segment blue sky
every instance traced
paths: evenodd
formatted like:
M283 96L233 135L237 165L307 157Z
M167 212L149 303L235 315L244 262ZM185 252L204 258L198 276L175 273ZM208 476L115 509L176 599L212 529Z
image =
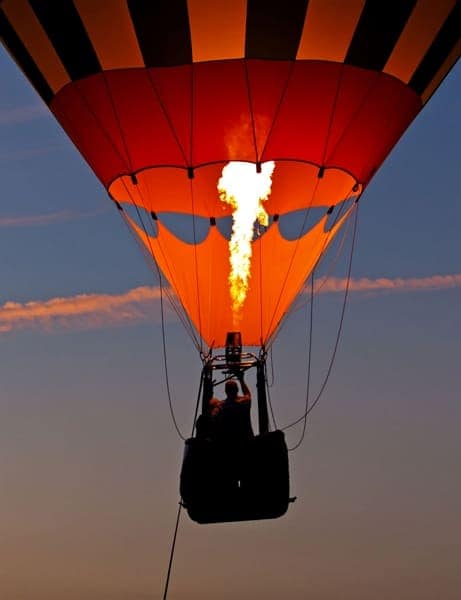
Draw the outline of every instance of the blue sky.
M0 55L0 173L2 184L0 218L1 291L0 304L0 532L5 551L0 568L0 589L9 600L106 600L160 598L177 503L177 480L183 447L170 421L167 405L157 302L148 299L132 308L130 290L155 284L151 273L104 190L4 51ZM292 457L292 489L298 499L285 518L272 522L200 527L183 518L170 593L170 599L282 598L328 600L343 598L456 599L461 581L459 569L461 485L458 474L460 406L461 262L460 136L461 72L459 64L409 129L371 183L361 201L358 238L353 268L353 280L404 279L403 289L351 292L339 353L326 391L312 417L304 444ZM271 394L279 423L287 423L302 412L305 384L307 312L299 311L287 324L274 348L275 379ZM179 324L168 316L167 339L172 392L181 429L189 431L201 363ZM341 303L340 294L322 294L316 306L314 388L320 386L333 344ZM88 294L96 304L103 293L116 308L103 313L87 308ZM42 318L32 311L52 310L53 317ZM14 309L20 314L11 321L6 311ZM56 318L56 301L64 313ZM429 289L416 289L425 280Z

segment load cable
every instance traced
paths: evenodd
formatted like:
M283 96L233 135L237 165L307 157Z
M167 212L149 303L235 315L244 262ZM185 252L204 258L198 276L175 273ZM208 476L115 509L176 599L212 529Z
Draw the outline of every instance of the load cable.
M298 237L296 239L295 245L288 268L286 272L285 279L277 301L277 306L279 303L281 298L282 292L288 278L291 267L301 238L308 219L309 213L312 207L312 203L318 187L318 179L315 188L312 194L311 205L308 206L305 212L303 221L299 229ZM289 316L298 310L304 303L295 308L294 305L288 308L266 343L266 348L270 349L281 329ZM343 215L347 204L351 197L352 190L341 203L332 223L330 229L335 227L338 221ZM329 242L325 240L320 254L316 262L312 268L313 271L322 259ZM275 310L270 324L270 328L275 314ZM345 232L343 238L344 239L347 232ZM356 200L354 204L358 201Z
M163 286L160 280L160 295L161 317L162 344L163 350L163 358L164 364L165 380L167 392L168 402L170 413L174 426L180 438L185 442L186 438L182 433L179 427L176 419L173 405L171 395L168 366L166 343L165 323L164 312L163 290Z
M149 269L160 283L162 280L162 276L160 268L155 257L147 229L138 207L134 201L129 190L124 182L126 191L130 198L137 215L138 221L146 237L148 244L146 245L142 242L134 229L131 220L126 214L122 206L117 201L116 204L118 209L128 230L141 252ZM164 290L172 308L176 314L197 350L200 351L200 345L194 332L193 327L189 318L185 312L184 308L176 298L173 292L167 287Z
M313 326L313 317L314 295L314 271L313 271L310 278L311 282L310 293L309 327L308 355L307 376L304 417L303 422L303 426L300 438L296 444L288 448L289 452L296 450L302 443L304 439L307 425L308 412L309 408L310 392L311 374L312 352Z
M350 232L351 224L351 220L347 219L344 226L344 230L341 237L335 254L329 262L325 273L321 277L321 281L317 280L316 290L314 290L314 294L319 294L324 286L325 286L330 279L330 277L343 253L344 246ZM308 298L298 303L289 310L290 315L300 310L311 301L310 294ZM307 281L299 296L301 299L306 295ZM320 263L320 259L317 265L317 267ZM338 222L336 218L335 223Z
M168 592L173 563L177 537L179 526L181 513L183 506L182 500L180 497L178 504L178 508L174 530L172 540L171 547L166 575L162 600L166 600ZM202 371L194 414L191 434L191 438L194 434L200 399L202 391L204 376Z
M275 430L279 429L278 428L273 408L270 392L270 386L268 382L267 370L267 366L265 362L264 367L264 377L266 390L266 394L273 424Z
M336 338L329 364L324 380L317 395L312 403L306 409L302 416L280 429L285 431L298 424L304 421L321 399L332 371L338 348L341 336L348 296L349 294L353 257L355 246L357 233L358 211L358 198L355 203L356 207L355 212L352 240L348 267L345 290L340 319Z
M163 360L168 403L171 417L174 427L179 437L183 441L187 440L179 427L176 417L173 405L170 385L168 364L167 353L164 299L165 290L163 282L163 278L160 269L151 249L151 256L156 267L159 284L160 298L161 327L162 337L162 342ZM136 236L135 236L123 210L121 210L122 217L128 229L135 239L136 241ZM141 224L147 236L147 230L139 212L138 206L134 205L137 212ZM171 305L175 308L174 304L171 302L171 298L169 297ZM141 250L145 249L141 246L140 245ZM180 316L179 315L178 311L175 312Z

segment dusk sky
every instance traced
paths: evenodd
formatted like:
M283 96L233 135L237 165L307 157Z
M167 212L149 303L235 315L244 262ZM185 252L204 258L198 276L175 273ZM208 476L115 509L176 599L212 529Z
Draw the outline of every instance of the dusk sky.
M178 479L183 447L169 416L163 365L159 304L155 278L105 191L6 52L0 50L0 250L1 254L0 349L0 598L7 600L143 600L161 598L178 500ZM461 586L460 375L461 335L461 118L461 65L455 67L377 173L361 199L352 284L340 346L326 391L310 417L305 442L291 456L291 489L297 500L285 517L272 521L200 526L182 514L169 599L334 600L456 600ZM301 309L285 324L273 349L274 377L271 395L278 423L283 426L302 415L305 395L307 354L307 313ZM172 396L181 431L189 434L202 364L180 323L167 311L167 352ZM313 386L315 392L322 382L334 344L343 295L333 291L320 294L315 306ZM300 429L287 432L289 446L298 442ZM345 277L344 261L335 277Z

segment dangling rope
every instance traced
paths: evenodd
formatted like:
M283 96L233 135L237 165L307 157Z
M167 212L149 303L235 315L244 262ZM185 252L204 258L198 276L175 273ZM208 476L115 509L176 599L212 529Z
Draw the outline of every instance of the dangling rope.
M338 330L333 351L330 360L326 375L319 391L315 399L306 409L304 413L301 417L282 428L282 432L290 428L305 420L320 400L326 387L328 381L333 367L341 336L346 306L349 293L353 257L356 239L358 216L358 198L355 204L356 205L352 240L348 268L345 291Z
M178 533L181 513L183 505L181 498L180 497L178 504L178 508L172 541L164 587L163 600L166 600L168 592L170 579L175 551L177 535ZM200 382L194 414L191 432L191 438L194 434L200 400L203 388L204 374L202 369L202 372Z
M177 535L178 531L182 507L182 503L180 499L178 509L173 537L168 566L163 596L163 600L167 599L168 590L173 561L176 542Z
M307 376L304 417L303 422L303 426L300 438L294 446L288 448L288 451L294 451L301 445L304 439L306 430L309 407L310 393L311 371L312 348L313 330L313 317L314 295L314 271L313 271L310 278L311 282L310 295L310 303L309 318L308 355Z

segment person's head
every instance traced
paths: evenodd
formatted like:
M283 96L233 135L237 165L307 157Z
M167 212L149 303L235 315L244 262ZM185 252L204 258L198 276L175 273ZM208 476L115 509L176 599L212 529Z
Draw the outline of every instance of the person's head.
M236 398L238 394L238 386L236 381L234 380L230 380L226 382L225 387L225 391L227 398L231 399L232 400Z

